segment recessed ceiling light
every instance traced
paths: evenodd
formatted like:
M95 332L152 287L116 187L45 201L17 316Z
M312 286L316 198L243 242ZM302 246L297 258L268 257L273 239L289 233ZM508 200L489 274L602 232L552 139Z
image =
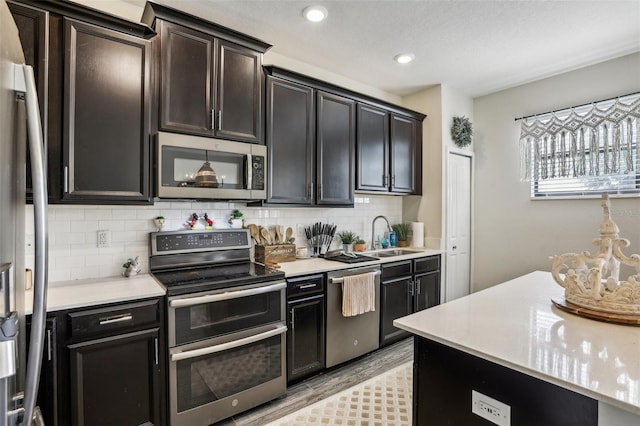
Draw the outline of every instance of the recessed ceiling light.
M394 58L395 61L401 64L406 64L414 60L415 59L415 55L411 53L403 53L396 55Z
M303 11L303 16L308 20L312 22L319 22L323 20L328 16L328 12L326 8L322 6L307 6Z

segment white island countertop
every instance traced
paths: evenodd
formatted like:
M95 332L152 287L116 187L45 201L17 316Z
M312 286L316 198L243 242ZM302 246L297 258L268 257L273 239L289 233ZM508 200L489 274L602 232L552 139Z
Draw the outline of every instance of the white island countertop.
M560 310L552 305L551 297L563 295L565 290L555 283L550 273L537 271L459 299L395 320L394 325L418 335L584 395L630 412L640 416L640 327L607 323L583 318Z
M147 274L141 274L130 278L118 277L78 280L62 282L56 282L48 284L47 301L47 311L49 312L119 302L162 296L166 293L165 288L157 282L154 278ZM26 314L32 314L33 291L29 290L25 294L25 304Z

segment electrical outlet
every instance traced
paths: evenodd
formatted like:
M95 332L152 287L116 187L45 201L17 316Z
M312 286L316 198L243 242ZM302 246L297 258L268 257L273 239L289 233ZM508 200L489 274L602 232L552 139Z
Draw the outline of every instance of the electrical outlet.
M472 413L477 415L499 426L510 426L510 406L474 390L472 390Z
M97 247L99 248L110 247L111 241L111 232L108 230L98 230L97 233Z

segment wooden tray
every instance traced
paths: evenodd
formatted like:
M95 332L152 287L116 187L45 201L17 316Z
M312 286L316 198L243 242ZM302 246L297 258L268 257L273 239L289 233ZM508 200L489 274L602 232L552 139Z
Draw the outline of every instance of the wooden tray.
M591 319L618 324L640 326L640 315L617 313L612 313L599 311L576 305L569 302L562 295L557 297L552 297L551 300L554 305L561 310L577 315Z

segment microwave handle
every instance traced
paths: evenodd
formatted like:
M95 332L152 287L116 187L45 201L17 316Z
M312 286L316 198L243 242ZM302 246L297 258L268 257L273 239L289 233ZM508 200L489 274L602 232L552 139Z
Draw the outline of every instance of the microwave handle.
M252 155L247 153L246 158L246 170L247 188L245 189L251 190L253 185L253 166Z

